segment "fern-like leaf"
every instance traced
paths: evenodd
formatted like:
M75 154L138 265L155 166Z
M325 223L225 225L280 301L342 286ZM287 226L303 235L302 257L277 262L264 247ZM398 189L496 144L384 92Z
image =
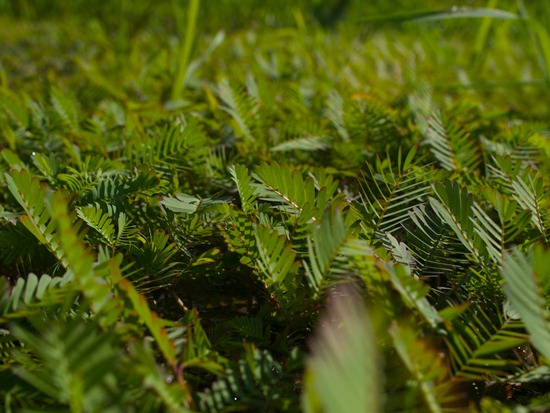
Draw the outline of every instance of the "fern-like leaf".
M254 188L251 184L252 180L247 168L241 165L237 164L228 169L233 180L237 186L238 191L241 202L241 208L245 213L249 213L253 210L255 202L257 198Z
M430 173L417 173L415 165L413 161L417 150L413 148L403 160L402 153L399 149L396 166L389 156L384 160L376 159L376 169L369 165L369 176L365 177L366 183L364 187L362 200L368 219L364 232L383 238L386 233L392 233L401 228L409 218L409 211L416 206L424 203L429 192L429 183Z
M43 244L52 252L65 268L67 269L68 263L58 242L54 235L55 226L53 224L47 205L49 196L46 187L41 184L38 178L33 176L25 169L18 170L12 170L11 174L6 174L5 177L9 188L12 194L26 212L26 215L21 215L20 220L25 227Z
M249 216L240 211L231 208L228 222L224 225L220 227L221 232L225 239L230 250L238 253L241 257L240 262L246 265L254 266L253 260L256 254L256 238L253 223Z
M481 148L480 143L475 136L470 135L469 132L450 119L443 117L440 112L431 102L429 95L425 94L424 96L416 96L411 100L412 108L416 115L416 120L424 139L425 144L429 145L432 153L443 168L449 171L474 172L480 166L481 160Z
M10 289L5 278L0 278L1 290L3 294L0 298L0 317L12 318L26 316L35 308L45 307L62 302L67 298L63 287L70 283L73 278L71 273L67 272L63 277L52 277L46 274L39 277L32 272L25 278L22 277L18 279L14 287Z
M283 152L295 150L304 151L310 151L325 150L329 148L330 146L325 140L319 137L303 137L286 141L275 146L270 149L273 152Z
M60 89L53 87L51 90L51 103L55 111L63 123L71 132L75 132L79 130L78 110L76 104L70 97L63 93Z
M225 104L223 108L226 112L230 114L237 124L242 134L243 134L247 141L254 142L256 138L254 135L256 131L255 130L258 120L259 105L255 99L245 94L245 92L239 89L232 87L227 79L223 79L218 86L219 95Z
M199 198L181 193L183 194L177 194L175 198L171 197L165 197L160 203L170 210L177 213L191 214L197 211L200 205L201 201Z
M303 264L306 270L307 279L310 286L317 295L333 269L333 264L344 247L348 238L348 232L343 219L341 212L337 210L334 212L327 212L320 225L313 226L313 236L308 239L308 243L309 261L303 259Z
M243 337L248 340L252 342L256 342L258 344L266 343L269 338L269 329L265 327L260 317L255 317L239 316L229 321L229 326L237 332L239 333L239 337Z
M10 224L3 227L0 231L0 257L5 264L8 264L20 262L28 258L35 260L40 258L42 249L40 247L41 245L36 238L21 222L18 222L14 225ZM44 252L49 255L51 255L45 247ZM16 214L17 219L20 214Z
M518 175L512 184L514 191L514 198L522 207L522 208L531 212L531 220L536 229L539 231L545 241L547 241L547 231L546 227L548 204L546 197L547 189L542 178L539 176L532 177L530 174L524 177Z
M484 188L483 193L492 206L496 211L498 215L498 231L501 233L500 238L503 243L498 249L502 252L506 250L508 245L513 244L517 244L518 240L522 238L528 230L532 221L532 216L530 210L523 210L518 202L511 196L500 192L496 189L490 188Z
M237 369L227 369L226 378L216 381L210 388L199 394L201 410L210 413L219 413L232 410L251 409L255 411L282 411L296 403L297 398L289 389L293 384L283 370L280 364L275 361L269 352L258 350L250 346L247 351L247 357L238 361Z
M336 289L331 296L329 305L312 342L312 355L306 364L305 385L305 392L302 399L304 410L309 413L322 411L327 413L354 412L382 412L382 387L383 375L379 360L375 336L363 303L356 291L349 287Z
M328 96L327 101L327 115L333 124L341 138L345 141L349 141L350 139L349 133L346 127L345 120L344 104L342 96L335 90L331 90Z
M147 129L146 133L136 136L128 142L124 149L126 157L131 160L131 164L136 166L145 163L154 167L169 176L173 175L175 171L200 171L209 150L205 136L194 118L180 116Z
M528 342L529 338L525 332L523 323L517 320L506 318L501 309L497 308L494 303L473 304L473 306L452 321L452 327L445 338L450 354L451 364L454 375L470 380L481 380L488 375L497 378L503 378L520 371L526 367L520 358L516 356L511 350Z
M430 198L430 204L442 221L446 222L477 262L482 265L487 266L490 260L499 263L501 255L500 247L502 243L501 235L494 223L474 201L473 197L466 188L462 188L456 183L447 182L446 184L436 183L433 190L439 199Z
M449 234L448 228L441 219L428 208L424 206L419 206L412 209L409 213L413 225L407 228L404 244L414 259L414 270L417 275L427 278L443 279L446 277L455 277L460 274L464 273L465 268L467 268L468 261L465 256L466 251L461 243L456 237Z
M111 218L108 214L103 212L102 210L91 205L87 205L89 206L77 208L77 215L89 226L99 233L103 240L107 245L114 246L116 241L115 236L116 232L115 227Z
M505 257L501 273L506 282L503 287L505 294L510 300L513 307L519 314L531 338L531 342L546 358L550 360L550 312L547 307L546 297L550 291L550 273L548 263L549 254L541 247L536 247L530 257L518 250L515 250Z
M330 200L334 203L339 199L330 199L334 194L335 189L333 185L319 187L319 193L316 193L316 189L315 180L311 177L304 178L301 172L294 168L273 163L269 165L265 163L256 168L256 172L252 176L261 183L255 184L256 192L260 199L277 204L277 208L290 216L294 216L298 224L303 225L318 221L322 216L324 210L327 206L326 202Z
M264 281L268 287L274 286L281 286L285 283L287 279L296 273L299 266L299 262L295 261L297 252L292 249L292 245L288 244L285 236L279 234L272 229L262 225L257 225L255 229L256 241L258 252L258 258L257 262L260 269L265 276Z

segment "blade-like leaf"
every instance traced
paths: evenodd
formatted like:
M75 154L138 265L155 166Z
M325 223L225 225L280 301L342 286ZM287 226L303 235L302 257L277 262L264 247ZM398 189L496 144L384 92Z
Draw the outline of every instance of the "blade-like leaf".
M505 20L516 20L522 18L517 14L503 10L491 8L468 8L464 7L460 8L455 6L454 8L443 10L436 10L416 11L392 14L385 16L377 16L359 19L360 22L371 23L388 23L405 22L409 21L414 22L437 21L452 19L467 18L489 18Z
M538 246L529 257L517 249L505 256L501 273L506 282L503 287L505 293L520 316L530 334L532 344L548 359L550 359L550 312L547 307L546 298L550 290L550 273L548 265L549 253Z
M337 289L331 296L329 305L319 327L317 334L312 342L312 356L307 363L306 382L306 389L303 399L305 411L314 412L336 413L347 412L352 413L381 412L382 400L382 386L383 376L377 351L375 337L363 302L352 287Z

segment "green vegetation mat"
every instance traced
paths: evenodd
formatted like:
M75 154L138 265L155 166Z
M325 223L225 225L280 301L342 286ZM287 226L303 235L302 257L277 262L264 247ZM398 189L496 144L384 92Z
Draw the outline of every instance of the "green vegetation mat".
M462 412L550 412L550 249L550 143L550 1L473 1L247 0L99 1L3 0L0 7L0 404L5 412Z

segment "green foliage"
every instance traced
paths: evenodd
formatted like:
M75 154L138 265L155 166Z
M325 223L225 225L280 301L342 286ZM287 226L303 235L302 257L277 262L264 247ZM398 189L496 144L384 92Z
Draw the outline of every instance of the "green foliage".
M550 151L548 143L549 34L550 8L545 2L490 0L484 9L463 1L442 5L434 0L384 2L351 0L249 1L219 0L213 8L198 0L162 2L123 2L22 0L0 2L0 254L0 411L143 412L344 412L548 411L549 407L550 280L548 270Z
M335 214L327 213L319 226L315 225L313 229L313 233L312 237L308 238L308 249L309 263L304 260L304 264L308 281L312 289L317 293L323 286L323 282L327 281L332 272L336 270L337 259L345 245L347 238L347 230L340 212L336 210Z
M274 284L284 284L287 277L291 277L298 271L298 264L295 260L296 256L296 252L292 250L292 246L285 242L286 236L277 234L274 230L259 224L256 228L256 243L258 251L258 264L261 270L266 276L266 283L268 287Z
M283 370L282 366L278 364L268 352L249 347L244 359L240 359L234 369L228 369L226 377L213 383L211 388L199 394L201 410L207 412L218 412L247 409L270 412L281 411L294 411L297 397L292 390L292 382L288 382L289 373Z
M308 363L303 401L305 411L313 412L317 411L338 412L345 410L350 412L381 411L381 394L382 384L379 379L381 370L373 332L364 306L356 292L350 291L349 287L333 293L330 305L325 316L326 320L321 319L319 335L312 344L313 354Z
M548 254L538 246L530 260L522 253L516 250L507 257L504 264L502 274L506 282L503 288L513 307L518 313L530 335L530 341L545 358L550 358L550 350L547 339L550 333L549 323L550 317L547 307L547 299L550 283L548 268L545 261Z

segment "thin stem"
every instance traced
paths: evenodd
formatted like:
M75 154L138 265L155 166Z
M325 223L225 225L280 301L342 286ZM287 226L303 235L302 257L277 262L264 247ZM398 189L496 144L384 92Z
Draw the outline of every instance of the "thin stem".
M198 14L200 0L189 0L187 15L187 22L184 42L180 40L180 46L178 55L177 72L172 92L172 99L175 100L181 98L182 90L185 85L187 71L188 67L192 48L196 35L196 25Z

